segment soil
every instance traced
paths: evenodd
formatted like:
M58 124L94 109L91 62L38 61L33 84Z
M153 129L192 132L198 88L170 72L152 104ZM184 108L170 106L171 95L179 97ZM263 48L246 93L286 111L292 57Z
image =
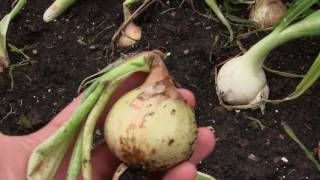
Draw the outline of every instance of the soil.
M20 135L29 133L37 130L45 125L77 95L77 89L81 81L86 77L98 71L119 57L122 53L129 54L144 50L159 49L167 53L168 57L166 63L177 85L191 90L195 93L197 100L196 114L199 126L214 126L218 140L215 150L210 156L199 165L199 170L209 174L221 180L248 180L281 179L296 180L309 179L313 180L320 179L320 175L314 165L306 156L299 146L288 137L281 126L281 121L286 121L295 132L301 141L311 150L317 146L320 140L320 106L319 81L299 99L278 105L268 104L264 116L257 110L249 110L237 112L225 110L218 102L214 86L213 69L214 65L238 54L240 51L237 45L225 46L228 39L226 30L218 21L210 20L195 13L186 2L180 9L179 3L167 2L167 7L159 4L152 7L136 21L143 26L144 31L143 38L136 47L129 49L116 49L113 58L111 53L110 39L122 21L121 5L119 0L97 0L93 1L85 0L80 0L55 22L45 24L42 20L42 14L51 1L34 0L29 2L23 10L10 25L7 42L19 48L26 47L25 53L31 58L27 65L13 68L14 86L10 89L10 77L6 77L6 87L0 89L0 132L12 135ZM267 66L276 69L301 74L306 72L319 52L320 46L320 38L305 38L288 43L278 48L271 53L266 62ZM271 90L271 98L280 98L292 92L300 79L285 78L268 73L268 80ZM248 48L264 36L264 33L257 33L242 41L244 47ZM10 10L11 0L6 0L0 4L0 18ZM11 63L16 64L24 60L23 55L9 52ZM258 118L265 127L263 130L248 117ZM233 25L236 34L244 33L248 29ZM204 3L196 2L196 6L201 12L205 12ZM239 12L245 17L246 8L242 7ZM32 124L31 129L25 124L26 120ZM282 161L285 157L289 162Z

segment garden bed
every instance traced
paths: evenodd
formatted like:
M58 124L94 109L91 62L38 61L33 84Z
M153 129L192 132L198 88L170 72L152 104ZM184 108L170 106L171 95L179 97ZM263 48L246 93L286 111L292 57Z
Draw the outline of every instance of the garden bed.
M264 116L258 110L254 111L249 110L237 112L225 110L219 103L215 92L213 70L214 65L238 54L240 51L237 45L225 46L228 39L228 33L219 22L205 18L195 13L186 2L180 9L178 3L169 3L166 7L158 4L150 8L138 21L144 27L143 38L137 46L131 49L116 49L112 57L112 48L109 44L112 36L122 21L122 9L120 0L99 0L93 1L81 0L57 20L51 23L47 24L42 21L42 14L49 5L50 1L33 0L28 2L25 8L10 25L8 37L8 42L18 47L29 46L25 53L31 57L30 64L13 68L14 86L10 91L10 77L6 77L6 89L0 88L0 132L13 135L30 133L44 126L77 95L77 89L81 81L86 77L98 71L119 57L122 53L127 54L145 50L159 49L167 53L168 57L166 63L177 85L192 90L197 97L196 115L199 126L214 126L218 140L215 151L204 161L198 166L200 170L222 180L281 179L299 180L304 179L320 179L320 175L312 162L308 160L304 153L286 134L281 125L281 121L286 121L305 145L311 150L317 146L320 140L320 103L319 82L298 99L279 105L268 104ZM288 43L273 51L266 61L268 67L289 72L302 74L306 72L319 52L320 46L320 38L306 38ZM271 98L281 98L292 92L299 81L295 79L285 78L267 73L268 80L271 90ZM249 47L263 37L265 33L259 33L241 41L245 47ZM10 9L11 4L10 0L6 0L0 6L0 17L4 16ZM13 64L23 61L23 56L10 52L10 58ZM31 123L33 128L28 129L20 124L21 119L28 119ZM263 131L250 117L258 118L265 127ZM236 34L244 33L247 29L234 26ZM206 11L203 3L196 3L196 7L201 11ZM240 14L246 15L244 6ZM289 161L283 161L284 157Z

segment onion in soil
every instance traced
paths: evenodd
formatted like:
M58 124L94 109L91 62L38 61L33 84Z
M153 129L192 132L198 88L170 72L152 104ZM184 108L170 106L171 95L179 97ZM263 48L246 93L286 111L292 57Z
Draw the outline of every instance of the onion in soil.
M257 24L258 28L266 28L270 27L275 26L278 22L283 16L286 13L287 9L286 5L281 1L283 0L256 0L255 4L252 7L250 12L249 19Z

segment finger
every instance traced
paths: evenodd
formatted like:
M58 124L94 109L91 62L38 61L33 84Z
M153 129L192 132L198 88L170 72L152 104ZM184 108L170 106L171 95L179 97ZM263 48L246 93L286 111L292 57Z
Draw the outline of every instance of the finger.
M175 167L166 173L166 174L163 178L163 180L195 180L196 176L196 172L197 172L195 165L190 162L185 162Z
M120 161L114 156L112 154L105 144L101 144L95 148L94 149L92 152L92 164L93 174L95 178L93 179L110 179L112 176L114 172L120 163Z
M187 104L193 108L195 107L196 103L195 97L193 93L190 91L186 89L180 89L178 90L181 96L186 100Z
M197 143L193 154L191 158L190 157L190 162L191 162L195 165L197 164L210 154L214 148L216 141L214 131L210 130L207 128L198 128L198 130Z

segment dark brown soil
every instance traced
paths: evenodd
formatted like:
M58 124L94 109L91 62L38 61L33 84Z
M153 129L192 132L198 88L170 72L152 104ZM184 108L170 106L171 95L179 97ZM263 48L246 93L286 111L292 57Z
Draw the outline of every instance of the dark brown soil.
M196 114L200 126L213 126L216 130L218 141L215 151L199 166L199 170L209 174L221 180L245 180L284 179L295 180L310 179L314 180L320 179L320 175L312 162L306 158L304 153L286 134L280 125L281 121L286 121L293 128L300 139L310 150L316 147L320 139L320 105L319 82L315 85L301 97L296 100L279 105L268 105L264 116L258 111L229 112L219 105L214 87L213 74L213 65L235 55L241 51L236 45L229 47L223 46L227 40L227 34L223 26L216 21L207 19L194 13L187 4L178 9L178 3L171 3L166 7L157 5L148 10L139 20L144 29L143 39L138 46L130 50L122 49L116 49L115 57L111 58L110 39L122 20L121 5L119 0L97 0L93 1L81 0L56 21L45 25L42 20L42 14L51 1L34 0L29 2L20 15L19 14L9 28L8 42L18 47L31 46L25 53L31 57L31 64L17 67L13 69L14 87L10 92L10 78L6 77L7 87L0 90L0 131L7 134L27 134L42 127L69 102L77 95L77 89L81 81L86 77L98 71L114 60L122 53L132 53L143 50L154 49L160 49L169 54L166 64L179 86L187 88L193 91L197 98ZM271 53L266 62L268 66L277 69L301 74L305 73L319 52L320 46L320 38L307 38L288 43ZM299 81L295 79L284 78L268 73L268 79L271 89L271 98L278 98L283 97L292 91ZM249 47L265 35L261 33L242 41L245 47ZM6 0L0 4L0 18L9 11L11 0ZM23 60L23 56L10 52L11 64L19 63ZM248 116L258 118L266 128L262 130L248 119ZM18 122L26 118L31 122L33 128L27 129ZM99 32L105 32L89 45L81 43L92 41ZM246 29L234 26L236 33L246 32ZM205 11L203 4L195 3L201 11ZM281 161L282 157L288 158L288 163ZM11 108L13 113L8 114ZM216 37L218 41L214 44Z

